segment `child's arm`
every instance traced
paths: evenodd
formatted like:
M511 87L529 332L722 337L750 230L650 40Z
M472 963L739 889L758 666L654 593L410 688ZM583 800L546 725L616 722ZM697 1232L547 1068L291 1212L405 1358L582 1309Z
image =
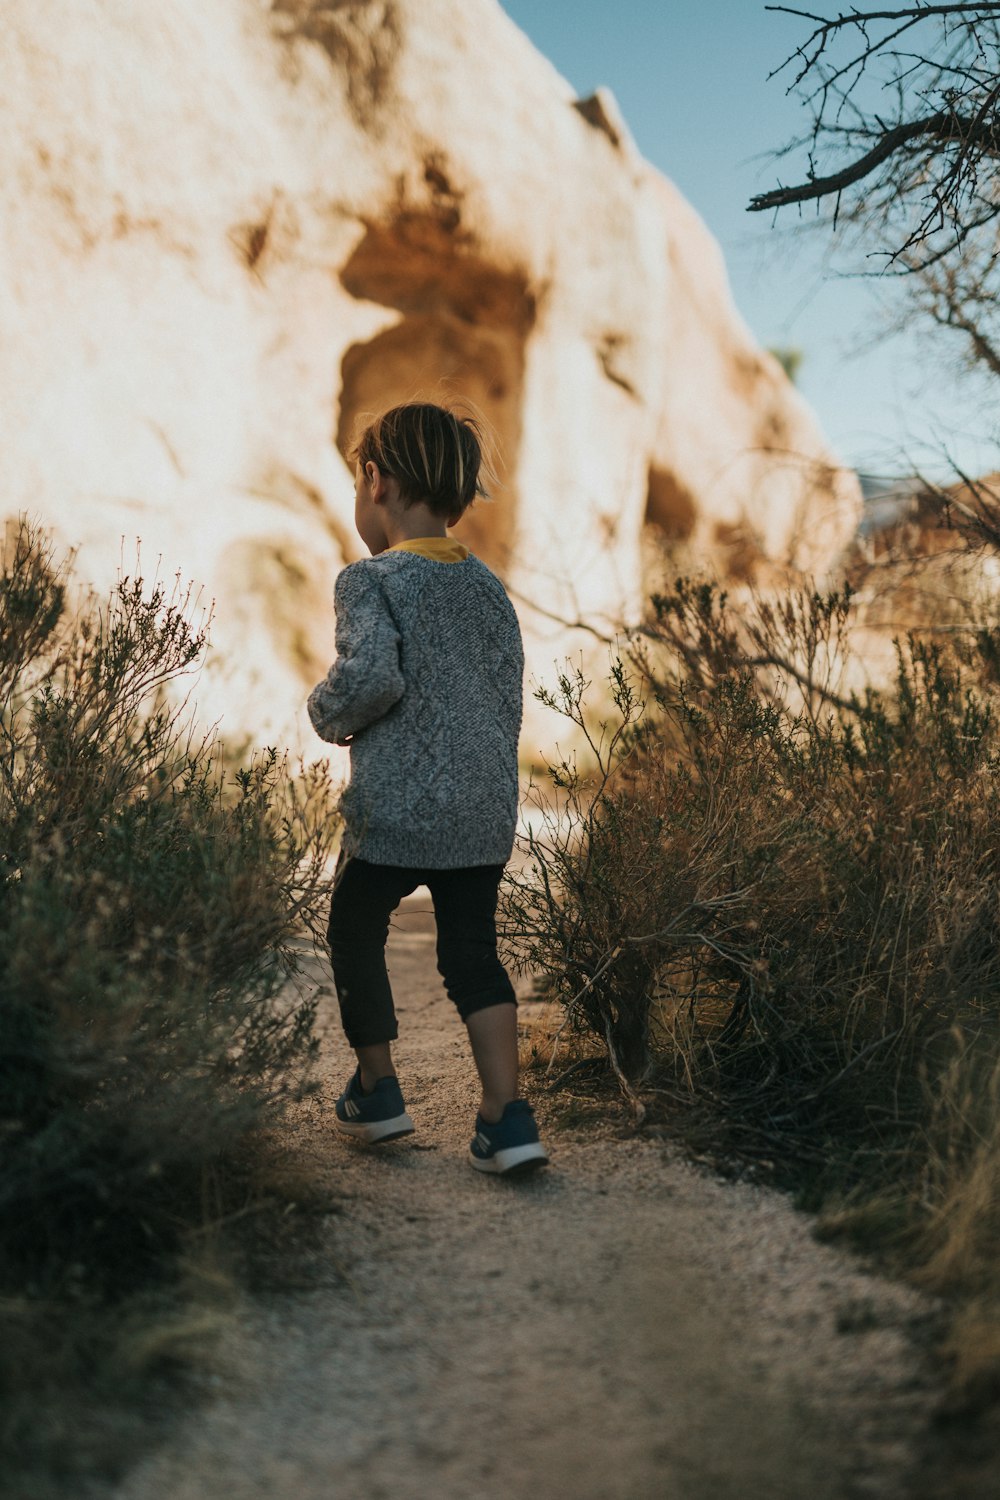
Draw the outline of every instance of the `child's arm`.
M400 639L376 580L366 576L363 568L351 566L338 575L335 588L336 640L337 658L324 681L315 687L308 700L309 717L316 731L326 741L342 744L385 715L403 695L404 683L399 660Z

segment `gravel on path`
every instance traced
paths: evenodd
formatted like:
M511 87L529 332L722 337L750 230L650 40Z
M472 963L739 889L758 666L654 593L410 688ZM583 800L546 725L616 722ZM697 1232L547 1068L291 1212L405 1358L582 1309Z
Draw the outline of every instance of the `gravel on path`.
M553 1165L533 1178L510 1182L478 1175L465 1162L477 1097L465 1036L437 980L429 900L419 892L398 913L388 952L402 1030L396 1058L417 1135L373 1150L345 1141L332 1130L332 1104L353 1063L327 1005L326 1086L295 1119L295 1148L305 1167L328 1183L338 1206L321 1224L317 1271L304 1290L264 1291L247 1300L227 1339L225 1377L210 1400L180 1424L170 1444L145 1459L116 1491L117 1500L509 1500L832 1500L913 1495L913 1463L936 1395L919 1334L929 1308L914 1292L868 1273L858 1262L811 1238L809 1222L772 1189L719 1181L695 1169L669 1147L612 1126L547 1132Z

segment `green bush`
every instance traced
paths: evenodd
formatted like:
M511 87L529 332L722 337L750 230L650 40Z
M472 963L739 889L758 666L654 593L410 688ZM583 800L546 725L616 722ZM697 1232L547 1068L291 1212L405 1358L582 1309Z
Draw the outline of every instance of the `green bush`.
M175 687L204 654L205 630L191 621L191 599L134 577L121 578L108 603L74 595L44 536L24 522L8 530L0 585L0 1276L6 1286L54 1295L78 1281L121 1293L166 1268L188 1230L204 1221L207 1184L247 1137L302 1087L313 1044L312 1006L287 983L295 968L295 941L327 887L327 865L334 828L322 770L292 778L274 750L229 775L214 736L199 736Z

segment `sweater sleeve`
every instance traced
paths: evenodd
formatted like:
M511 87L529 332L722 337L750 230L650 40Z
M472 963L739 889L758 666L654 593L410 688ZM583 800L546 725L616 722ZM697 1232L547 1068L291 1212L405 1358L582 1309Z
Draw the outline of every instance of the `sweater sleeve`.
M344 569L338 576L335 587L336 645L337 657L324 681L315 687L309 697L307 708L312 725L322 739L341 745L384 716L402 697L405 686L399 658L400 637L391 617L378 582L362 564L355 564Z

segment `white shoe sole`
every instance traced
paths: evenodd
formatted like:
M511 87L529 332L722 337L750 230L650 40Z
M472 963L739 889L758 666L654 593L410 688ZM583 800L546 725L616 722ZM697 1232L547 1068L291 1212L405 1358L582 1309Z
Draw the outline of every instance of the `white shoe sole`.
M477 1171L496 1174L519 1174L534 1170L548 1164L548 1156L541 1143L535 1142L498 1151L489 1158L480 1158L470 1151L468 1160Z
M373 1144L380 1143L408 1135L414 1132L415 1127L409 1115L405 1111L397 1117L376 1122L365 1122L345 1121L335 1116L336 1127L342 1133L365 1144Z

